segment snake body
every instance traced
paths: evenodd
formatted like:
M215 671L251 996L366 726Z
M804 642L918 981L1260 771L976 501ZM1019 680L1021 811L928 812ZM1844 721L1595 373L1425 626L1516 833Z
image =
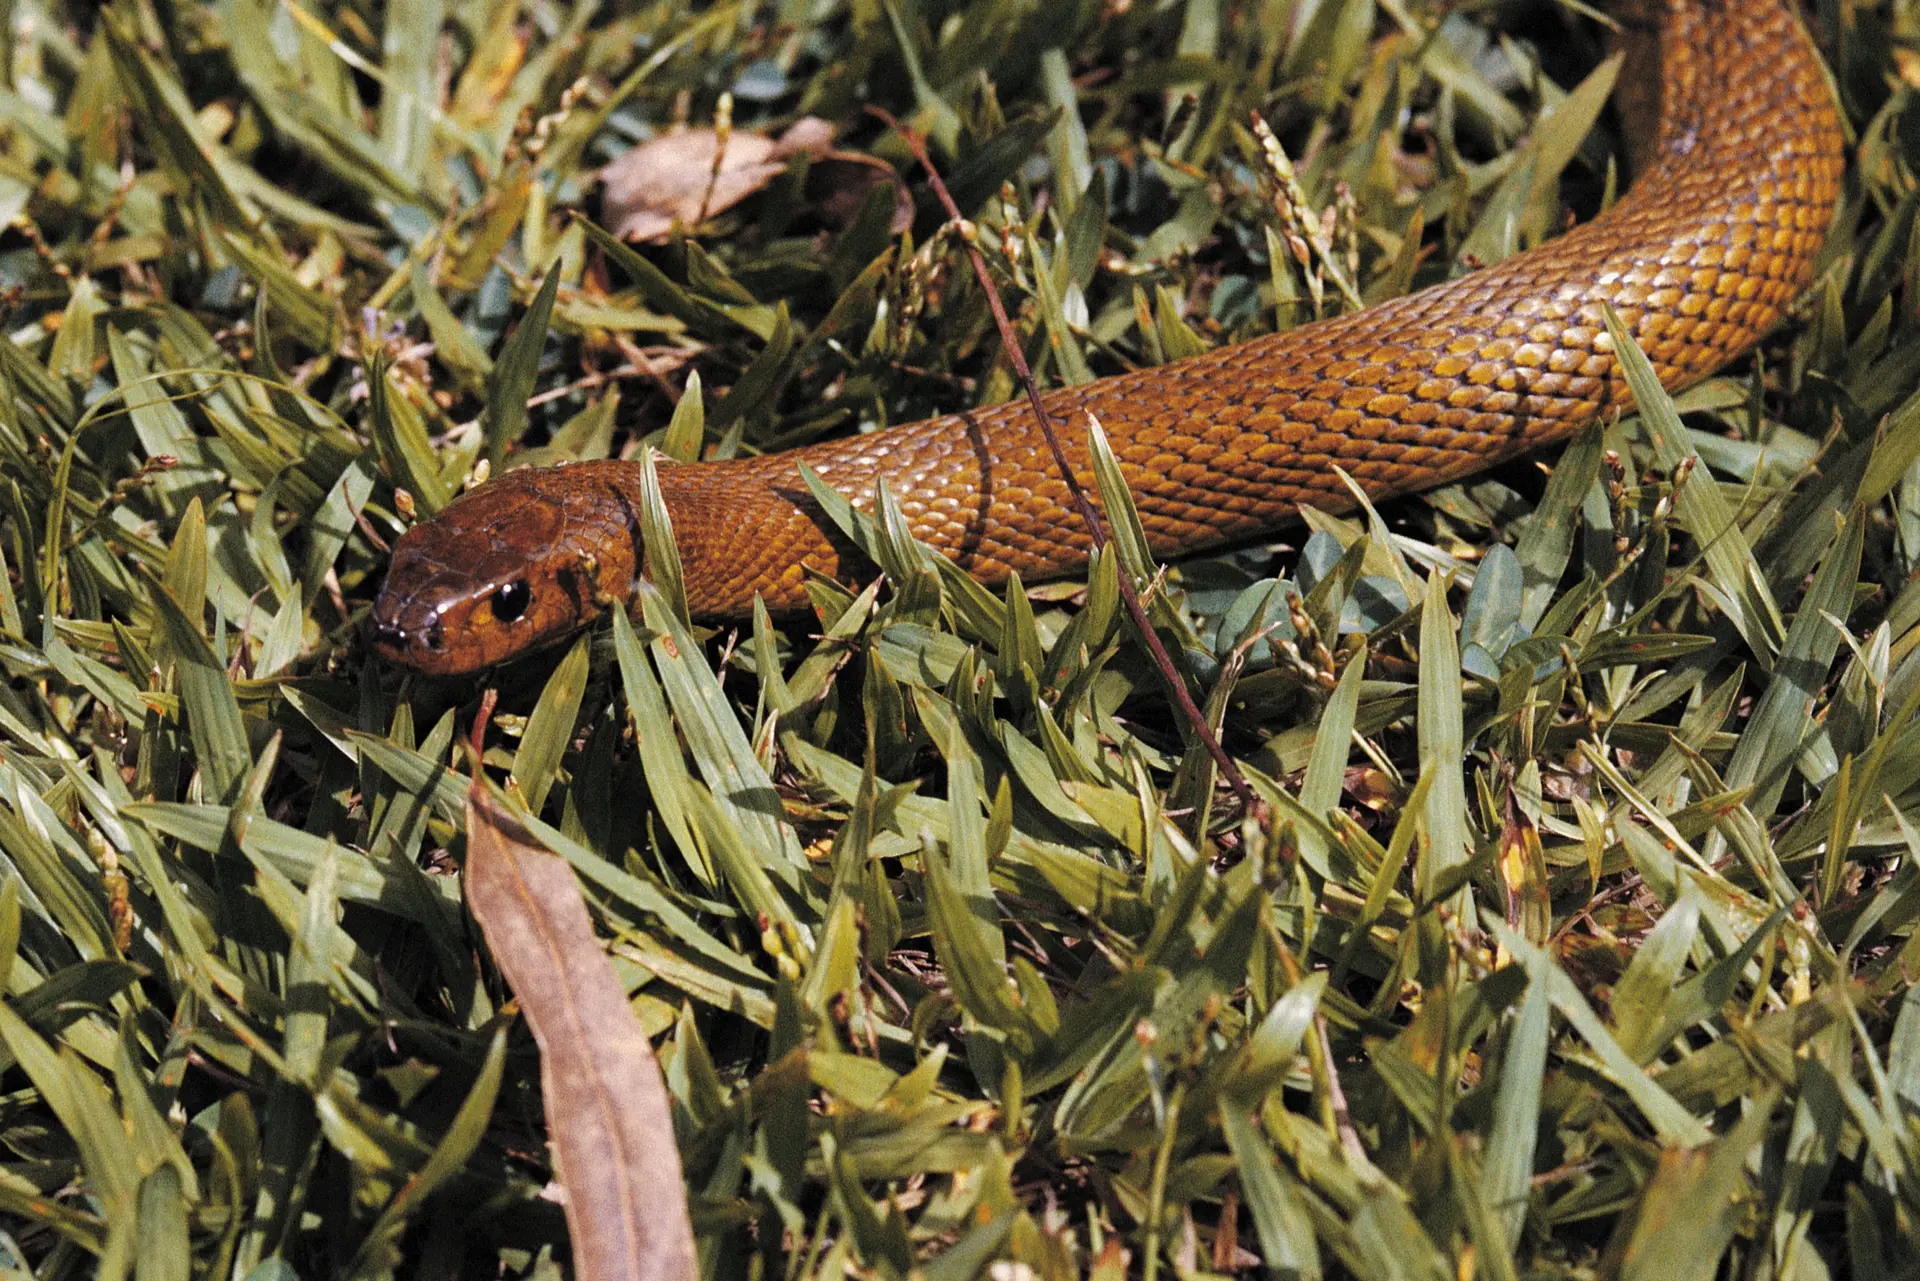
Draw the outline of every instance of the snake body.
M1646 171L1613 209L1541 247L1463 277L1360 311L1160 366L1055 391L1043 398L1077 472L1091 484L1081 413L1097 414L1120 462L1155 552L1165 557L1269 532L1307 504L1336 512L1354 505L1336 466L1376 498L1448 482L1566 436L1628 398L1602 320L1610 303L1670 389L1696 382L1751 348L1806 284L1841 190L1842 129L1815 51L1784 0L1642 0L1622 17L1659 41L1659 116ZM762 457L662 467L658 480L675 532L691 612L708 620L744 617L758 595L776 612L804 605L805 568L840 575L847 552L809 497L797 464L806 463L858 506L869 506L884 479L916 535L986 582L1054 577L1085 564L1090 540L1027 403L1017 401ZM641 463L605 461L511 472L465 495L400 538L374 614L374 647L389 659L437 675L474 671L575 632L611 603L627 601L644 562L638 519Z

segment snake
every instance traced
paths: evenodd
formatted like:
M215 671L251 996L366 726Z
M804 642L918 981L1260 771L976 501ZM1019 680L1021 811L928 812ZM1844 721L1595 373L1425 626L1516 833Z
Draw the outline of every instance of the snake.
M1788 0L1627 0L1614 20L1649 51L1638 75L1621 77L1623 115L1634 124L1626 89L1656 100L1634 141L1638 178L1605 212L1525 252L1385 302L1189 357L1047 392L1040 404L1057 425L1098 417L1155 555L1165 558L1272 534L1310 505L1335 514L1357 504L1347 478L1372 500L1444 484L1562 439L1632 401L1604 321L1609 306L1671 392L1701 380L1752 349L1808 285L1841 194L1845 158L1841 120L1818 54ZM912 534L984 583L1037 582L1084 568L1093 540L1029 403L1014 401L769 454L664 465L656 471L693 619L721 624L750 617L757 599L776 615L805 609L809 573L845 582L869 565L825 516L800 471L803 463L859 508L871 509L884 484ZM610 609L632 607L648 560L641 530L643 460L612 459L512 470L472 488L398 538L371 616L372 648L386 660L431 675L467 675L567 638ZM1058 434L1069 468L1091 489L1093 448L1084 428Z

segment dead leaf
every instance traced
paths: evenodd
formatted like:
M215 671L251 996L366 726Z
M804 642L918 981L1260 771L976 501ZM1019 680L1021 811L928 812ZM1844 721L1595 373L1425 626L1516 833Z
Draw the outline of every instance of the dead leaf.
M692 228L759 191L785 170L794 156L804 153L812 157L816 171L809 174L808 195L823 220L837 226L852 221L875 183L892 182L896 190L895 230L911 221L913 209L907 189L890 166L873 157L832 149L834 126L816 117L803 117L778 138L744 129L730 130L723 153L717 132L710 128L683 129L637 145L600 170L604 185L602 221L616 236L635 241L664 241L678 228Z
M793 154L825 152L832 139L832 125L815 117L804 117L778 139L749 130L731 129L722 154L718 133L710 128L692 128L664 135L636 145L601 170L604 187L602 221L615 235L634 241L664 240L676 226L691 227L729 208L765 186L784 169Z
M690 1281L697 1271L683 1179L665 1086L652 1049L593 930L577 881L565 860L545 850L478 780L467 800L468 855L465 871L466 897L497 963L522 1007L540 1050L543 1092L556 1173L564 1188L575 1275L586 1281Z

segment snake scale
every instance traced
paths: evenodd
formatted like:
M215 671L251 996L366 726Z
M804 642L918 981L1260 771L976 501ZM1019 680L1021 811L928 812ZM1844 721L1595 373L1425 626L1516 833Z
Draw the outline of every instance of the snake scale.
M1646 170L1613 209L1532 251L1381 305L1163 365L1054 391L1043 398L1077 471L1091 484L1080 414L1090 410L1104 424L1156 553L1166 557L1265 533L1310 505L1337 511L1353 506L1336 466L1376 498L1442 484L1560 439L1628 400L1601 318L1609 302L1671 390L1698 381L1751 348L1806 285L1840 193L1844 159L1841 123L1812 43L1783 0L1640 0L1615 9L1658 41L1658 118ZM841 576L856 565L811 501L797 466L803 461L859 506L869 504L883 478L917 536L986 582L1054 577L1084 565L1090 541L1026 402L1013 402L760 457L663 467L659 474L694 616L717 621L747 616L757 594L776 613L805 605L803 567ZM644 561L638 523L640 462L611 460L509 472L461 497L399 539L373 615L373 646L387 659L435 675L467 674L575 633L610 603L628 601Z

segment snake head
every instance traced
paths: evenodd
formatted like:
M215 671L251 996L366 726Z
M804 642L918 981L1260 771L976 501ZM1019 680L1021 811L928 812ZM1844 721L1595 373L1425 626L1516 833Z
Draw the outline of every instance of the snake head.
M372 648L386 660L432 675L463 675L506 661L566 637L630 594L638 545L632 516L624 497L610 484L596 484L592 465L514 471L458 499L436 516L409 529L396 544L386 579L372 611Z

